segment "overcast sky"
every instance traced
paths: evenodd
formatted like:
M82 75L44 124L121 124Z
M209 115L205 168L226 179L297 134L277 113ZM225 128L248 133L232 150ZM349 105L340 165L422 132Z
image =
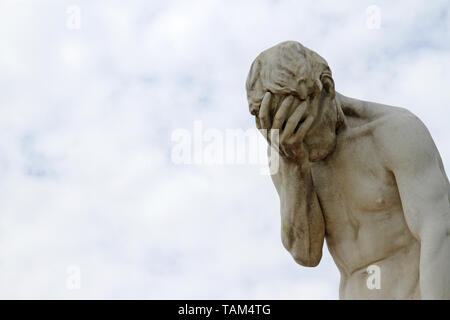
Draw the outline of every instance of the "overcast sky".
M295 40L316 51L327 60L333 72L337 90L344 95L408 108L422 119L435 139L446 168L450 168L450 137L448 109L450 105L450 5L448 1L225 1L87 1L1 0L0 8L0 298L54 298L303 299L338 299L339 274L327 250L318 268L304 268L296 264L281 245L279 199L269 176L261 175L257 165L180 165L172 162L173 132L183 128L193 133L194 122L199 120L204 129L250 129L255 125L248 111L244 84L251 62L263 50L284 40ZM73 286L74 277L81 281Z

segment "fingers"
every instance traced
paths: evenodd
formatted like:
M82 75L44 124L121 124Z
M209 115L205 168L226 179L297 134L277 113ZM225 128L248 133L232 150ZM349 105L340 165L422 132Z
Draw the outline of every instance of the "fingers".
M281 136L281 140L283 141L285 140L293 134L295 129L300 121L301 121L307 107L307 101L302 101L291 116L290 116L288 120Z
M270 144L270 137L268 135L269 130L265 129L262 129L259 117L257 115L255 118L256 125L258 129L265 139L267 139Z
M302 81L299 86L299 96L301 100L306 100L306 99L308 95L308 90L305 81Z
M314 117L311 115L307 117L307 118L300 126L297 131L294 135L294 142L298 142L298 143L302 142L304 138L311 126L314 120Z
M255 118L256 125L258 129L261 129L261 126L260 121L257 115Z
M262 130L263 129L270 129L271 125L270 120L270 113L271 97L271 93L267 91L263 98L260 109L259 113L259 117Z
M283 101L280 107L276 113L274 117L274 120L272 125L272 129L281 129L284 122L287 119L291 112L294 100L294 96L287 96Z
M274 95L272 92L271 95L271 100L270 113L271 117L273 117L277 110L280 105L281 101L283 97L282 97L279 95Z
M282 155L295 158L298 151L294 148L298 148L298 144L302 142L314 120L314 116L306 116L306 111L308 104L308 100L302 101L293 96L286 96L281 103L281 97L274 96L270 92L266 92L262 100L259 110L259 115L255 116L256 126L272 147ZM272 141L272 135L276 131L280 132L280 136L274 136L274 141ZM273 116L273 124L270 123Z

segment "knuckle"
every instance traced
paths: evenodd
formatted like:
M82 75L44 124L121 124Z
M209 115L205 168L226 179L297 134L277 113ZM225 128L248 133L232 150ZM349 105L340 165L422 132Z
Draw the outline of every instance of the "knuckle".
M286 97L283 101L282 105L286 106L291 104L293 99L293 96L290 96Z
M282 122L283 118L282 115L275 115L274 120L274 122L278 123Z
M289 120L288 118L287 125L293 126L292 125L296 124L297 121L294 119L290 118Z

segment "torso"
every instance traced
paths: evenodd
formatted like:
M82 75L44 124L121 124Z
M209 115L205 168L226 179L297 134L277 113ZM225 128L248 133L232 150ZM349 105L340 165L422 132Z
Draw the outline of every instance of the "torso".
M420 299L420 291L418 283L420 246L407 227L396 182L393 173L383 166L382 153L374 141L373 132L376 122L366 130L359 130L357 135L350 129L339 136L335 151L327 159L312 164L312 173L314 185L324 215L326 228L326 241L330 252L341 273L340 299ZM380 289L369 289L367 267L372 265L379 267L381 279ZM351 143L346 142L351 139Z

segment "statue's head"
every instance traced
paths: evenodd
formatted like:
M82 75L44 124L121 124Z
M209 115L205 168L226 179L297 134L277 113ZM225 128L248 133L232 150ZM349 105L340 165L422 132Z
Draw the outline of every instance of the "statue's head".
M276 101L280 101L284 96L293 95L302 100L307 100L308 105L305 117L309 115L314 116L314 121L303 141L310 151L310 161L316 161L321 160L334 150L336 142L336 131L338 116L335 98L335 89L331 71L326 61L315 52L294 41L286 41L264 51L256 58L251 67L246 84L247 96L251 115L257 116L264 94L268 91L277 97ZM277 110L271 110L272 119Z

